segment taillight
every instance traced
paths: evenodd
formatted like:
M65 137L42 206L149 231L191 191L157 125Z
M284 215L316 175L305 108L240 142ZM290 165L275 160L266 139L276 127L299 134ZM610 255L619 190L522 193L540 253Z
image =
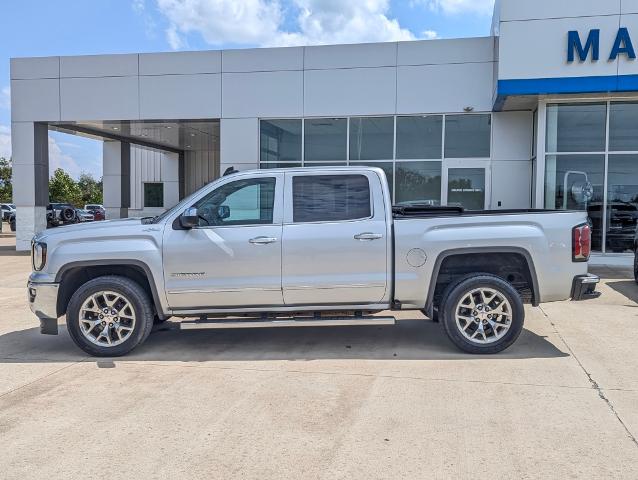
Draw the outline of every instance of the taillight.
M586 262L589 258L591 250L591 229L589 224L583 224L573 228L572 233L572 258L574 262Z

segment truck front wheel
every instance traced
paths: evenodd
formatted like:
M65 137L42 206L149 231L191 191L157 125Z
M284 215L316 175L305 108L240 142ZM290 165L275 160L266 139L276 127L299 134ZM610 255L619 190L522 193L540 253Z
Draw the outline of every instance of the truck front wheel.
M504 350L514 343L522 331L524 320L524 306L519 294L510 284L501 278L490 274L476 274L464 278L448 288L441 303L440 318L448 336L457 347L466 352L476 354L493 354Z
M102 276L89 281L80 287L72 296L67 309L67 328L72 339L80 348L91 355L101 357L112 357L124 355L145 341L153 328L154 312L149 297L140 285L128 278L119 276Z

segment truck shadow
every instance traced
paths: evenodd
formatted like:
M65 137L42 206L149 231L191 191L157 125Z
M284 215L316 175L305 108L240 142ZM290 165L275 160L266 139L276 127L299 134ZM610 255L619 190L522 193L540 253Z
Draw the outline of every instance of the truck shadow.
M458 351L448 339L439 324L420 320L403 320L392 326L370 326L315 328L311 327L180 331L178 323L167 322L155 330L145 344L127 356L118 358L117 362L134 361L170 361L189 362L226 361L259 361L276 360L303 361L327 359L382 360L446 360L555 358L568 356L545 338L525 329L517 342L505 352L490 356L474 356ZM59 336L43 336L37 328L7 333L0 336L0 363L40 363L81 361L89 359L72 342L65 328L61 324Z
M635 303L638 303L638 286L634 280L615 280L611 281L607 281L606 285L617 292L624 296L629 300Z

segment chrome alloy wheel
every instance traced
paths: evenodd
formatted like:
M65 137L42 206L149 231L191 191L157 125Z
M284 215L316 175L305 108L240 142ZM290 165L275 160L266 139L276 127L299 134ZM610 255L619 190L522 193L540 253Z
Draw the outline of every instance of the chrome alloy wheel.
M94 344L105 347L112 347L120 344L127 340L133 332L136 320L134 310L131 303L124 295L111 291L99 291L88 297L81 306L79 316L79 323L81 331L85 338Z
M456 324L462 335L472 342L479 344L490 344L502 338L510 328L512 320L512 308L506 297L498 291L490 288L477 288L464 295L457 305L455 311Z

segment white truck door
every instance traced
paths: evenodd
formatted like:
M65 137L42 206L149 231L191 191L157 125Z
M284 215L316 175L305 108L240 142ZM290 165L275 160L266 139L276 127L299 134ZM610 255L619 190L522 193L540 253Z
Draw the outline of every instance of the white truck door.
M200 226L185 231L171 224L166 227L164 241L164 273L168 304L172 309L222 308L282 305L281 274L282 204L284 176L282 172L254 176L229 175L228 180L194 203L200 217Z
M358 171L345 169L337 173L311 172L287 172L284 199L285 204L282 252L282 283L285 305L351 305L380 303L384 299L388 285L388 250L389 241L381 180L375 171Z

